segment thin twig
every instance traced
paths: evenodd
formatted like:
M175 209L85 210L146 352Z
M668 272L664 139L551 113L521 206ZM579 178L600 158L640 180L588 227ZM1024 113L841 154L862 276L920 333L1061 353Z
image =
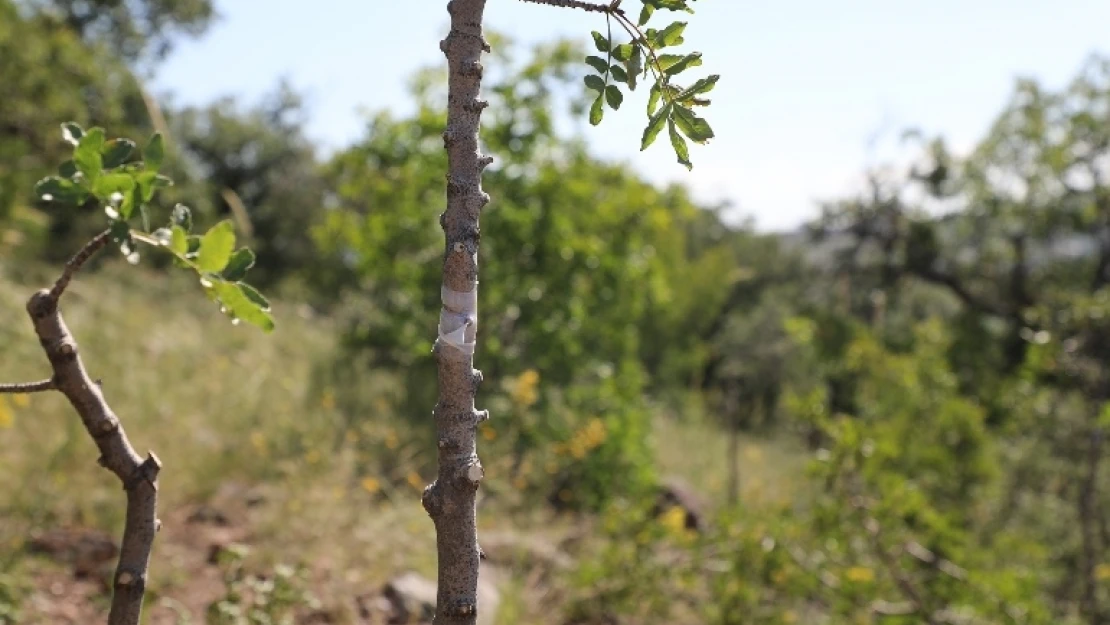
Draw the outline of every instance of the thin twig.
M558 7L563 8L571 8L584 10L589 12L612 13L623 13L623 11L614 5L618 3L607 4L579 1L581 0L521 0L521 1Z
M62 273L49 293L49 297L56 303L70 282L74 274L96 253L108 244L112 233L106 229L91 240L67 262Z
M0 394L25 394L48 391L57 389L53 379L48 379L35 382L25 383L0 384Z

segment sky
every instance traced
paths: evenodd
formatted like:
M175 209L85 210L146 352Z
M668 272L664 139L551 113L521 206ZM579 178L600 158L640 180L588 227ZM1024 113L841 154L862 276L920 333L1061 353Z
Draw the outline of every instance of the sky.
M850 195L860 188L866 168L899 156L900 131L910 126L944 136L957 151L970 149L1004 106L1018 77L1030 77L1055 90L1066 85L1091 53L1110 53L1110 2L1100 0L932 0L925 2L878 0L784 0L761 2L742 0L698 0L696 15L662 12L653 21L672 16L689 22L684 49L703 51L704 66L689 71L722 74L705 114L717 136L706 146L691 145L692 173L677 163L665 139L641 153L638 148L645 119L643 89L594 129L583 120L567 121L571 130L584 136L597 156L629 163L654 183L684 182L706 203L729 202L733 218L751 218L760 230L789 230L818 215L818 202ZM420 67L446 63L437 45L448 29L444 0L328 0L312 3L287 0L215 0L220 18L201 39L182 41L155 75L154 86L180 104L202 104L229 94L255 103L284 77L307 98L309 135L327 152L362 137L367 110L412 111L406 80ZM588 43L590 30L604 30L604 18L596 14L507 0L488 0L485 24L527 45L569 36ZM625 0L625 8L638 11L640 2Z

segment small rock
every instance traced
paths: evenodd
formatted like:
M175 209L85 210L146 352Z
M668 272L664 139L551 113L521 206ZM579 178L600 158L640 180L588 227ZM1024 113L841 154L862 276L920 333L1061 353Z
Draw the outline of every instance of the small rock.
M383 587L382 596L388 603L388 610L387 624L397 624L430 623L434 617L437 597L437 586L435 582L413 572L409 572L393 579ZM479 625L493 625L500 602L500 593L496 583L496 576L493 570L488 567L482 567L478 585L478 595L479 609L477 621ZM376 605L368 599L365 604L360 601L360 612L365 608L368 617L374 608L382 607L383 603Z
M415 573L409 572L395 578L386 584L383 588L382 594L390 602L390 610L389 623L403 624L429 621L434 617L437 587L435 583Z

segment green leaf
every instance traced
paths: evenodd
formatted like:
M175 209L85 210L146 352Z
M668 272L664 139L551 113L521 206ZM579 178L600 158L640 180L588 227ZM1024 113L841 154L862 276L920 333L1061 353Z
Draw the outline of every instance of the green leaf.
M168 248L176 255L180 256L184 256L188 251L189 246L187 233L180 225L173 225L170 229L171 236Z
M641 152L652 144L661 130L668 117L671 108L671 104L667 104L654 114L649 121L642 137Z
M100 128L92 128L80 138L74 152L74 161L77 168L84 176L88 184L93 184L100 175L103 168L101 150L104 145L104 131Z
M134 176L141 191L141 197L143 202L150 202L153 198L155 191L159 188L171 186L173 183L171 179L152 170L140 172Z
M651 16L654 11L654 7L650 4L645 3L640 13L638 20L638 25L642 27L648 22Z
M604 110L604 99L603 95L599 93L592 105L590 110L589 117L590 124L596 126L602 121Z
M262 305L247 294L247 289L254 290L246 285L220 281L216 281L212 287L221 303L233 318L240 319L258 327L268 333L274 329L274 323L272 317Z
M111 195L117 192L121 193L128 192L134 188L135 182L134 178L130 174L116 172L102 175L92 187L93 193L102 199L109 200Z
M643 69L643 54L641 46L636 46L630 59L626 63L628 78L627 82L632 91L636 88L638 76Z
M605 89L605 96L609 106L615 110L618 110L623 101L623 95L617 87L612 84Z
M165 154L164 139L160 132L155 132L143 150L143 159L146 169L156 171L161 167Z
M220 273L228 264L235 247L235 234L233 225L230 220L223 220L215 225L203 235L198 253L195 261L199 271L207 273Z
M618 65L612 65L610 69L611 74L616 81L624 83L628 83L629 76L626 72L625 69Z
M255 254L248 248L239 248L232 256L222 273L223 277L228 280L234 282L241 280L255 263Z
M190 209L186 206L179 203L173 208L171 215L171 223L180 227L187 233L191 232L193 223Z
M692 170L692 164L689 159L688 147L686 142L678 132L674 122L670 120L668 127L671 143L676 155L678 162L686 166L688 170Z
M78 171L76 165L72 159L69 159L60 164L58 169L59 175L65 178L70 179L74 177Z
M131 197L131 193L134 188L135 182L131 175L124 173L109 173L98 178L92 186L92 191L102 202L120 205L119 215L125 221L130 218L134 207ZM118 200L112 198L117 193L121 196Z
M81 126L74 122L66 122L61 125L63 140L74 146L78 145L79 141L85 133Z
M687 5L688 0L647 0L656 8L663 8L675 11L684 11L692 14L694 10Z
M654 115L661 98L661 91L659 83L655 83L652 87L649 94L649 98L647 106L647 112L649 117Z
M102 157L103 167L107 169L112 169L126 162L133 152L136 146L135 143L127 139L119 138L107 142L102 149Z
M1105 428L1110 427L1110 403L1104 403L1100 411L1100 415L1098 421L1099 427Z
M634 46L630 44L621 44L612 49L612 57L621 62L626 61L631 58L633 52Z
M696 95L707 93L713 89L720 77L719 75L715 74L698 80L690 87L681 92L677 97L677 100L684 101Z
M584 82L588 88L601 92L605 90L605 81L599 76L591 74L584 77Z
M655 38L655 43L657 48L661 48L669 46L680 45L683 41L682 33L687 25L687 22L673 22L657 34Z
M675 107L674 121L682 132L689 138L697 143L702 144L706 143L709 139L713 138L714 134L708 122L686 107L679 105Z
M250 299L260 306L265 311L271 311L271 303L262 294L253 287L248 284L240 282L238 284L243 293Z
M600 74L605 74L608 65L605 60L599 57L590 55L586 57L585 61Z
M598 51L608 53L610 49L610 43L607 38L597 31L592 31L591 33L596 47Z
M260 306L261 309L268 312L271 310L271 305L267 298L249 284L243 282L239 282L238 285L244 295Z
M36 198L44 202L73 205L82 205L88 198L88 193L84 188L72 181L64 178L52 176L41 180L34 186L34 194Z
M659 63L666 75L671 76L675 75L689 68L702 65L702 53L698 52L694 52L686 55L672 55L668 54L659 56Z
M200 249L202 236L197 235L189 235L187 238L187 248L186 255L190 258L195 258Z

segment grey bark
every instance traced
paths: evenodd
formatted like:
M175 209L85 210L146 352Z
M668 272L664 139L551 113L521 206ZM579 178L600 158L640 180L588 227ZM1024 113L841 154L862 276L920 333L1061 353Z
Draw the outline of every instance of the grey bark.
M424 490L422 502L437 531L438 576L435 624L475 624L478 610L477 592L480 555L477 539L475 498L483 472L476 450L476 426L489 415L475 409L475 395L482 374L473 368L473 351L476 341L477 319L476 291L478 282L479 212L490 200L481 187L481 173L493 159L480 155L478 139L481 112L488 104L480 98L482 52L490 49L481 32L485 0L452 0L446 5L451 18L451 30L440 46L449 64L448 118L443 137L448 156L447 207L439 219L445 235L445 253L443 267L444 304L440 321L440 336L434 348L438 369L439 396L434 412L438 443L438 472L436 480Z
M27 310L53 371L51 379L30 384L13 384L0 386L0 392L34 392L57 390L64 394L78 414L100 452L98 463L119 477L127 496L126 522L113 586L114 590L108 621L109 625L139 625L153 539L160 524L156 516L157 478L162 464L152 452L144 460L133 449L118 418L105 400L99 384L90 378L80 358L77 344L62 318L58 305L60 298L73 276L87 260L111 241L109 232L97 236L70 260L51 290L39 290L28 301Z

